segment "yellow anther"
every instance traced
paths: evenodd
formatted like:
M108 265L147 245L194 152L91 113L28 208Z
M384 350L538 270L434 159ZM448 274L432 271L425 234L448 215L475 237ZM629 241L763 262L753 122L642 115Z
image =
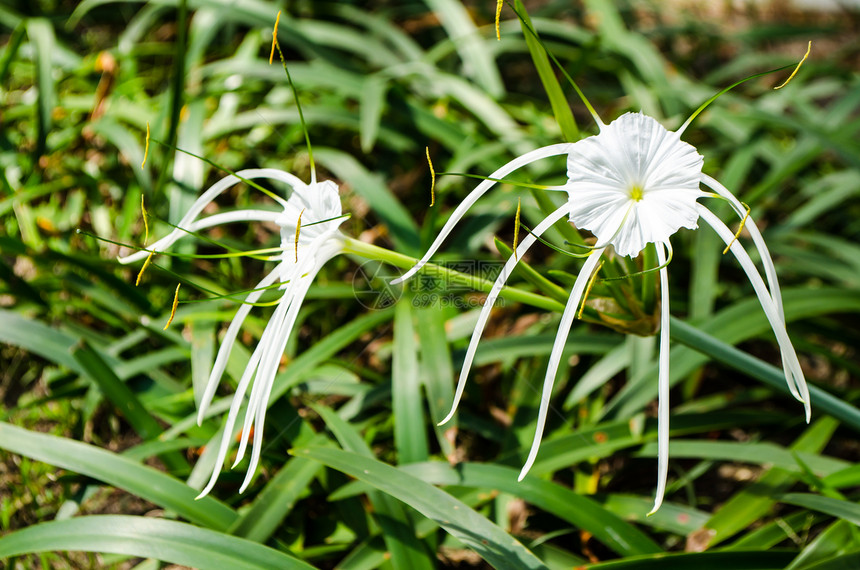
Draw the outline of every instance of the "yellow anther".
M644 196L644 192L641 186L635 185L630 189L630 198L637 202L642 200Z
M515 224L513 240L513 251L514 259L517 260L517 250L519 234L520 223L521 207L521 200L522 199L518 198L518 204L515 217Z
M500 17L504 0L497 0L496 12L495 17L495 29L497 38L500 42Z
M773 89L780 89L786 86L795 76L799 70L810 54L812 45L812 41L808 41L808 48L805 54L794 70L785 82L778 86Z
M168 320L166 324L162 330L167 330L175 316L178 304L179 298L178 299L179 291L182 283L178 283L176 288L173 302L170 315Z
M750 214L750 210L747 206L746 212L740 223L739 227L733 238L727 245L723 251L724 256L730 249L733 244L739 237L741 233Z
M431 160L429 151L429 147L425 147L425 150L431 176L431 202L430 206L433 207L435 204L435 171Z
M145 165L147 159L150 140L150 130L149 121L146 124L145 148L143 160L141 164L141 168L143 169Z
M596 280L597 275L605 262L601 261L597 268L594 272L589 280L582 299L579 311L577 315L577 319L582 319L582 315L586 304L587 298Z
M272 34L273 38L272 43L270 54L269 62L270 66L272 64L277 42L277 33L278 27L281 11L278 11L275 24L273 30Z
M146 269L147 269L156 251L150 251L150 252L139 272L134 286L138 286Z
M144 201L144 197L145 196L141 195L141 209L142 215L145 231L145 235L143 243L144 247L148 241L149 229L147 217L147 213L145 207Z
M303 208L298 217L295 238L295 260L298 264L298 249L300 233L301 224L301 220L304 210Z

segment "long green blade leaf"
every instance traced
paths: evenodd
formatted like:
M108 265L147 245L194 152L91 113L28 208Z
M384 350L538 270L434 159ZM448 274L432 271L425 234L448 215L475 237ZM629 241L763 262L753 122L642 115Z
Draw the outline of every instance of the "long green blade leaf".
M345 451L322 448L305 448L292 451L295 455L310 458L365 482L411 506L441 526L451 534L476 552L497 569L523 570L547 567L514 538L460 501L445 492L382 462Z
M127 491L164 508L172 510L190 521L218 530L227 530L237 517L235 511L210 496L194 501L198 492L176 479L157 470L91 445L60 437L30 431L0 421L0 448L39 461L91 477Z
M153 518L115 515L81 517L39 524L7 535L0 539L0 558L30 553L63 550L112 553L148 558L204 569L246 569L250 570L289 569L313 569L310 565L271 548L246 540L184 523Z

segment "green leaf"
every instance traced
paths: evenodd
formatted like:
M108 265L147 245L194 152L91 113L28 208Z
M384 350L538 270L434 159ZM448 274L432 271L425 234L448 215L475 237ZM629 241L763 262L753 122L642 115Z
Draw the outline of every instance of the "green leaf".
M785 382L785 376L782 370L747 353L722 342L706 333L678 320L672 319L672 337L688 346L710 356L715 360L743 372L769 386L786 394L791 394ZM827 413L855 430L860 432L860 409L845 401L813 385L809 385L810 398L815 408Z
M94 382L105 396L129 422L137 433L145 440L151 440L162 432L161 426L126 384L115 374L113 370L104 360L86 341L82 340L73 351L73 356L83 369L86 376ZM167 452L160 457L171 470L187 469L188 465L184 457L178 452Z
M789 493L778 498L781 502L803 507L818 511L852 523L856 525L860 526L860 505L855 503L833 498L807 493Z
M73 371L79 374L83 374L83 368L72 356L71 352L78 338L56 330L38 321L26 318L14 312L6 310L0 310L0 341L17 346Z
M438 485L451 485L493 489L516 496L592 534L597 539L619 554L626 556L663 552L662 548L634 526L626 522L593 500L555 483L534 477L526 477L523 481L517 482L518 470L498 465L469 463L461 463L454 467L438 461L402 466L401 470L426 482Z
M428 460L428 444L426 419L423 406L424 399L421 392L420 375L418 356L418 346L413 319L413 308L411 296L400 301L396 306L394 322L394 343L392 359L392 408L394 416L394 442L397 452L398 462L402 464Z
M36 61L36 83L38 87L37 106L37 128L36 155L40 156L47 151L47 137L53 126L52 114L57 102L53 76L52 55L55 51L56 40L53 28L47 19L35 18L26 21L27 33L33 47Z
M712 358L763 382L788 394L782 371L730 345L763 334L770 334L770 327L756 299L746 299L726 309L695 327L673 317L671 321L672 339L688 346L683 347L675 346L671 353L671 383L676 383L696 370ZM860 312L860 298L852 290L835 288L820 288L812 296L806 287L782 290L787 322L807 317L831 313ZM630 382L605 408L602 415L606 419L630 417L642 409L657 396L657 387L653 379L657 377L656 363L651 374L644 375L638 383ZM809 386L814 409L824 411L860 431L860 410L814 386Z
M445 492L379 461L356 454L338 450L321 448L305 448L292 451L294 455L313 459L367 483L409 505L437 523L447 531L481 556L490 564L501 570L520 570L546 568L544 564L532 554L517 540L460 501Z
M777 467L773 467L753 484L732 496L707 522L704 526L714 532L708 544L712 546L726 539L765 517L777 501L779 493L786 491L800 477L796 469L789 470ZM839 424L833 418L822 418L806 430L803 435L794 442L790 449L797 452L820 453L829 441Z
M361 93L359 114L360 118L360 140L362 151L368 154L373 148L378 135L388 85L385 77L377 74L370 76L365 80Z
M583 569L594 570L723 570L730 568L734 570L782 570L795 554L787 551L734 551L732 552L711 552L658 555L647 557L633 557L618 561L614 561L584 566Z
M504 87L497 67L491 56L491 51L487 45L487 41L478 30L465 6L458 0L425 0L426 4L436 14L462 60L465 67L475 80L485 91L495 98L500 97L504 92Z
M314 152L317 159L341 179L350 181L351 188L371 206L379 217L387 226L395 243L406 254L419 250L418 230L411 214L391 192L387 187L380 176L369 171L353 157L339 150L320 147L315 147Z
M230 530L231 534L261 543L267 541L282 523L286 516L322 468L321 464L299 457L289 460L283 468L271 479L257 496L249 509L243 511Z
M618 494L611 494L602 499L604 508L629 522L634 522L681 535L686 535L701 527L708 519L708 513L693 508L664 501L659 510L649 515L653 507L653 498L634 495Z
M367 494L373 506L377 521L383 532L383 537L394 567L415 569L432 568L433 564L431 552L415 535L415 525L411 520L404 506L388 495L372 490ZM373 453L357 431L349 423L342 419L332 410L324 406L312 406L318 412L341 444L348 451L373 460Z
M421 363L420 378L426 392L431 418L438 443L444 455L449 456L455 451L452 442L445 433L457 425L455 419L442 426L436 424L447 416L453 404L454 392L453 382L455 377L451 354L445 332L445 312L440 310L438 306L432 305L414 310L420 343Z
M90 445L65 438L29 431L0 421L0 447L10 452L97 479L138 496L163 508L171 510L190 521L218 530L227 530L238 517L230 507L209 496L196 500L197 491L178 480L153 468L142 465L130 459Z
M153 518L117 515L102 515L81 517L38 524L0 537L0 559L29 553L59 551L78 551L112 553L147 558L204 569L312 569L313 567L280 551L243 539L184 523Z
M569 103L559 83L541 40L530 30L534 30L530 17L522 5L521 0L515 0L515 8L522 19L521 25L523 29L524 38L536 70L549 100L555 118L560 128L565 141L572 142L579 140L579 131Z
M803 550L786 570L803 570L825 561L831 561L847 554L854 553L860 548L860 544L857 540L857 529L844 520L839 520L832 524L820 534Z
M689 458L747 462L755 464L769 464L798 473L803 472L791 451L771 443L748 443L721 441L676 440L670 442L670 455L675 458ZM835 472L843 468L848 462L813 453L801 452L796 455L820 476ZM648 443L637 455L657 457L656 443Z

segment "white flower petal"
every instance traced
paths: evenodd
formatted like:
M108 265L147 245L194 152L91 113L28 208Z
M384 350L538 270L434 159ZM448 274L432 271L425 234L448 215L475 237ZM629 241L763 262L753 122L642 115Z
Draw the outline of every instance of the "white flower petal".
M257 379L261 384L261 393L257 406L253 445L249 466L244 480L239 492L243 493L252 480L258 464L262 449L262 439L266 413L272 388L277 370L277 363L276 362ZM279 343L276 347L276 353L280 361L279 355L283 353L297 318L300 306L315 276L315 272L313 272L303 279L295 293L284 321Z
M594 251L586 260L575 282L562 316L550 356L543 386L536 428L535 436L527 459L518 478L520 482L527 474L536 459L547 417L553 386L565 343L587 284L597 266L603 252L602 248Z
M278 269L276 268L255 286L255 290L250 292L234 316L223 338L199 406L197 418L197 422L200 426L213 397L227 364L233 346L242 324L252 308L253 304L257 302L267 287L274 283L278 275Z
M691 145L680 140L678 135L667 130L654 119L640 113L627 113L601 129L599 134L582 140L572 145L568 157L568 192L571 209L570 221L579 227L591 231L601 245L610 243L621 256L637 256L648 243L668 243L668 238L682 227L697 228L696 199L707 195L698 189L703 159Z
M190 228L191 224L202 212L206 206L226 190L242 181L238 176L230 175L215 183L200 196L177 224L175 229L167 236L146 248L151 251L162 251L180 238L186 236L188 231L197 231ZM292 185L296 183L304 185L291 174L273 169L248 169L235 173L245 179L270 178L281 180ZM126 264L145 259L149 255L149 251L140 251L117 260L121 263ZM282 205L287 204L282 199L278 198Z
M216 183L200 196L170 234L151 245L145 250L120 259L123 264L144 259L153 251L161 251L189 233L228 223L255 221L275 222L280 228L282 249L277 266L247 296L228 327L202 397L198 414L198 424L202 420L214 396L240 329L253 304L258 301L265 288L280 280L284 292L242 375L230 406L212 474L200 497L210 492L218 477L234 437L234 428L246 393L251 385L251 393L241 433L247 433L256 425L250 470L242 489L248 484L259 460L262 429L275 374L303 299L315 275L327 260L343 251L343 237L337 229L344 220L336 185L329 181L305 184L292 174L274 169L248 169L226 177ZM196 219L205 207L227 189L242 181L262 178L284 182L293 188L287 200L274 195L270 196L283 207L282 211L254 210L239 210L214 214L203 219ZM237 462L242 458L249 438L242 437Z
M391 281L391 284L398 284L412 277L435 253L453 229L456 224L474 203L495 184L495 180L503 178L512 172L530 163L547 157L566 154L573 145L569 143L561 143L541 148L530 152L515 159L491 174L488 179L481 182L457 207L451 215L434 241L423 257L408 271L400 277Z
M291 301L289 289L282 297L267 324L254 352L260 354L258 366L253 375L253 383L242 429L239 447L233 466L237 465L243 457L247 445L248 435L254 426L257 409L256 403L259 398L261 387L260 377L263 371L270 366L274 357L280 358L275 349L280 335L285 315ZM244 395L237 392L233 397L242 400Z
M197 497L198 499L208 494L214 486L219 475L233 438L234 427L245 393L258 366L263 352L255 350L251 357L240 381L230 407L223 431L218 453L214 464L213 471L207 484Z
M752 217L748 216L745 226L758 252L764 269L768 287L780 318L784 322L784 312L780 289L773 260L764 240ZM746 209L736 197L718 181L703 173L702 178L703 183L729 202L740 219L744 219L747 214ZM785 355L782 355L783 370L787 377L790 375L789 363Z
M448 422L454 415L462 396L470 369L483 331L489 318L494 304L512 271L518 262L539 237L554 224L568 214L566 203L544 219L530 232L526 236L518 246L515 254L511 255L495 281L483 305L469 344L459 378L451 410L448 414L438 425L442 425Z
M781 351L788 363L788 373L786 377L787 384L793 396L804 404L807 422L811 416L811 411L809 393L796 353L788 336L783 319L779 315L775 304L762 279L749 256L739 242L735 240L733 234L724 223L706 208L700 205L700 215L717 233L726 244L731 243L730 251L733 253L748 277L777 339Z
M661 292L660 343L658 373L658 484L653 508L649 514L656 512L662 504L666 488L668 472L669 442L669 403L670 381L669 372L670 338L668 273L666 266L659 269ZM666 254L662 245L656 246L658 263L661 267L666 264Z

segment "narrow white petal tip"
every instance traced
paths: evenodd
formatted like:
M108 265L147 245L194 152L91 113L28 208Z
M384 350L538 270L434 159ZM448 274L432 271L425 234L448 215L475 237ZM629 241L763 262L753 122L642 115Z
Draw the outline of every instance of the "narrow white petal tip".
M521 482L528 474L530 470L532 465L531 462L525 465L518 476L518 482Z
M651 516L655 514L659 509L662 503L663 502L658 503L657 504L656 501L654 506L650 512L648 512L646 516Z
M442 426L449 422L453 417L455 414L456 410L456 406L454 406L445 418L436 424L438 426Z
M198 495L196 496L194 500L196 501L199 500L208 495L208 489L203 491Z
M425 264L424 262L419 262L410 269L405 273L399 277L394 279L389 282L390 285L397 285L402 283L409 279L417 273Z

